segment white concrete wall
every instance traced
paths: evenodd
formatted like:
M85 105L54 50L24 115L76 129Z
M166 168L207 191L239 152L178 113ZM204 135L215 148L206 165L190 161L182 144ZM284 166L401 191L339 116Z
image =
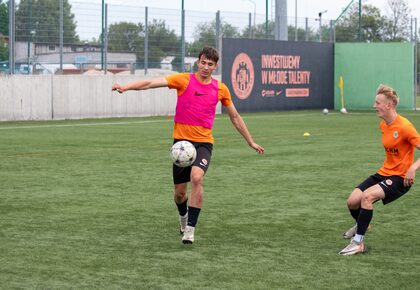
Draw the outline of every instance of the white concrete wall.
M174 115L176 103L176 90L170 90L166 88L162 88L144 91L131 91L121 94L111 91L112 84L117 82L123 84L151 77L137 76L98 75L93 76L85 75L2 75L0 79L0 121L27 120L49 120L122 117Z
M7 76L0 76L0 121L19 120L50 120L52 115L52 97L51 76L25 76L21 75Z

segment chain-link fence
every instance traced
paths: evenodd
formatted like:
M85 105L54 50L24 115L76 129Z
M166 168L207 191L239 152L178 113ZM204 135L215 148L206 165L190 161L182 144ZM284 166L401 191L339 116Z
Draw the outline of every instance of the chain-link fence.
M149 73L154 69L176 71L192 71L199 50L206 44L221 49L221 38L274 39L276 24L273 15L219 11L214 13L195 11L186 11L170 9L159 9L151 7L97 4L73 1L45 1L21 0L17 6L9 4L9 38L3 36L3 40L9 42L9 58L0 63L0 70L4 73L45 74L56 73L69 74L100 71L107 73ZM345 23L322 18L321 12L318 19L287 17L287 34L283 40L332 42L339 41L370 41L369 35L361 37L359 26L349 20ZM417 22L412 20L410 26L405 28L404 38L399 41L416 41ZM379 38L372 41L385 41ZM363 31L368 31L366 24Z

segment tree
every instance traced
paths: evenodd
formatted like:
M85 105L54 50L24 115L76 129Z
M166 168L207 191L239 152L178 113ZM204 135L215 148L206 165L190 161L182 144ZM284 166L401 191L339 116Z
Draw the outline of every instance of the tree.
M137 58L140 58L140 53L144 52L144 28L141 23L137 24L126 22L121 22L109 25L108 40L108 51L113 52L129 52L136 53Z
M297 27L298 41L303 41L307 39L309 41L319 41L319 35L317 31L316 32L310 27L309 26L307 32L305 29ZM295 39L295 30L296 32L295 26L288 25L288 40L290 41L294 41ZM322 26L322 37L323 41L324 41L328 39L329 41L329 36L330 28L326 26Z
M113 52L128 52L135 53L138 62L144 62L144 46L145 28L142 23L137 24L126 22L120 22L115 24L110 25L108 35L108 51ZM176 55L180 41L174 31L167 28L165 21L154 19L151 24L148 25L148 60L151 67L159 67L162 58L168 55Z
M6 3L3 3L3 0L0 0L0 34L7 35L8 35L8 29L9 31L8 24L8 7Z
M6 38L1 37L3 36L7 36L8 34L8 6L1 0L0 1L0 61L3 61L8 60L8 51Z
M411 10L408 5L406 0L388 0L387 2L391 12L387 18L386 25L386 34L385 38L389 41L410 41L410 18Z
M60 1L54 0L21 0L16 10L16 39L22 41L26 41L33 36L32 40L39 42L47 42L58 43L60 38L59 30L60 28ZM64 43L80 43L79 37L76 33L76 24L74 18L74 14L71 13L71 6L67 0L63 0L63 37Z
M3 61L8 60L8 49L6 45L6 41L2 38L0 36L0 61Z
M253 29L254 40L255 39L272 39L274 36L274 25L275 25L274 21L269 21L268 24L268 34L266 30L266 25L264 21L264 23L256 24L255 28L254 30L252 26L251 28L251 32L249 26L244 29L241 34L242 39L243 38L250 38L250 36Z
M384 41L384 29L386 21L385 17L381 15L380 9L372 5L362 5L361 30L361 41L372 42ZM359 9L358 5L353 5L347 10L347 14L335 24L336 38L336 42L348 42L359 41Z
M180 48L180 38L175 34L174 30L170 30L166 25L165 20L158 20L154 19L148 27L149 61L151 67L160 67L160 62L162 58L168 55L175 56L177 55Z
M216 21L207 22L203 23L197 25L194 32L194 41L186 46L186 51L187 55L197 56L198 54L204 46L216 46ZM221 33L220 37L229 38L235 38L240 37L239 28L235 27L230 24L221 21L220 28Z

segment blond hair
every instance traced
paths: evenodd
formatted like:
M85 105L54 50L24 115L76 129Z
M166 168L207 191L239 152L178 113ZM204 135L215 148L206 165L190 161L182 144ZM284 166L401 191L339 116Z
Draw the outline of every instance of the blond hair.
M397 93L393 88L388 85L384 84L380 84L376 91L376 95L382 94L383 95L396 106L397 106L399 101L399 97Z

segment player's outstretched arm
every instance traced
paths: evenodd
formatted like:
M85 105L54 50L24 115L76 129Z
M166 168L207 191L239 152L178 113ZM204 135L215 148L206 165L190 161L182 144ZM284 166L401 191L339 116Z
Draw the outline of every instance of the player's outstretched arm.
M129 90L145 90L153 88L166 87L167 87L168 84L166 78L161 78L163 79L143 80L142 80L124 85L118 84L118 83L113 85L112 88L113 91L117 91L120 93L122 93Z
M261 146L254 142L254 141L245 123L240 115L237 111L233 104L230 106L225 107L226 111L228 114L233 125L244 138L247 142L250 147L253 148L256 152L260 154L264 154L265 149Z

